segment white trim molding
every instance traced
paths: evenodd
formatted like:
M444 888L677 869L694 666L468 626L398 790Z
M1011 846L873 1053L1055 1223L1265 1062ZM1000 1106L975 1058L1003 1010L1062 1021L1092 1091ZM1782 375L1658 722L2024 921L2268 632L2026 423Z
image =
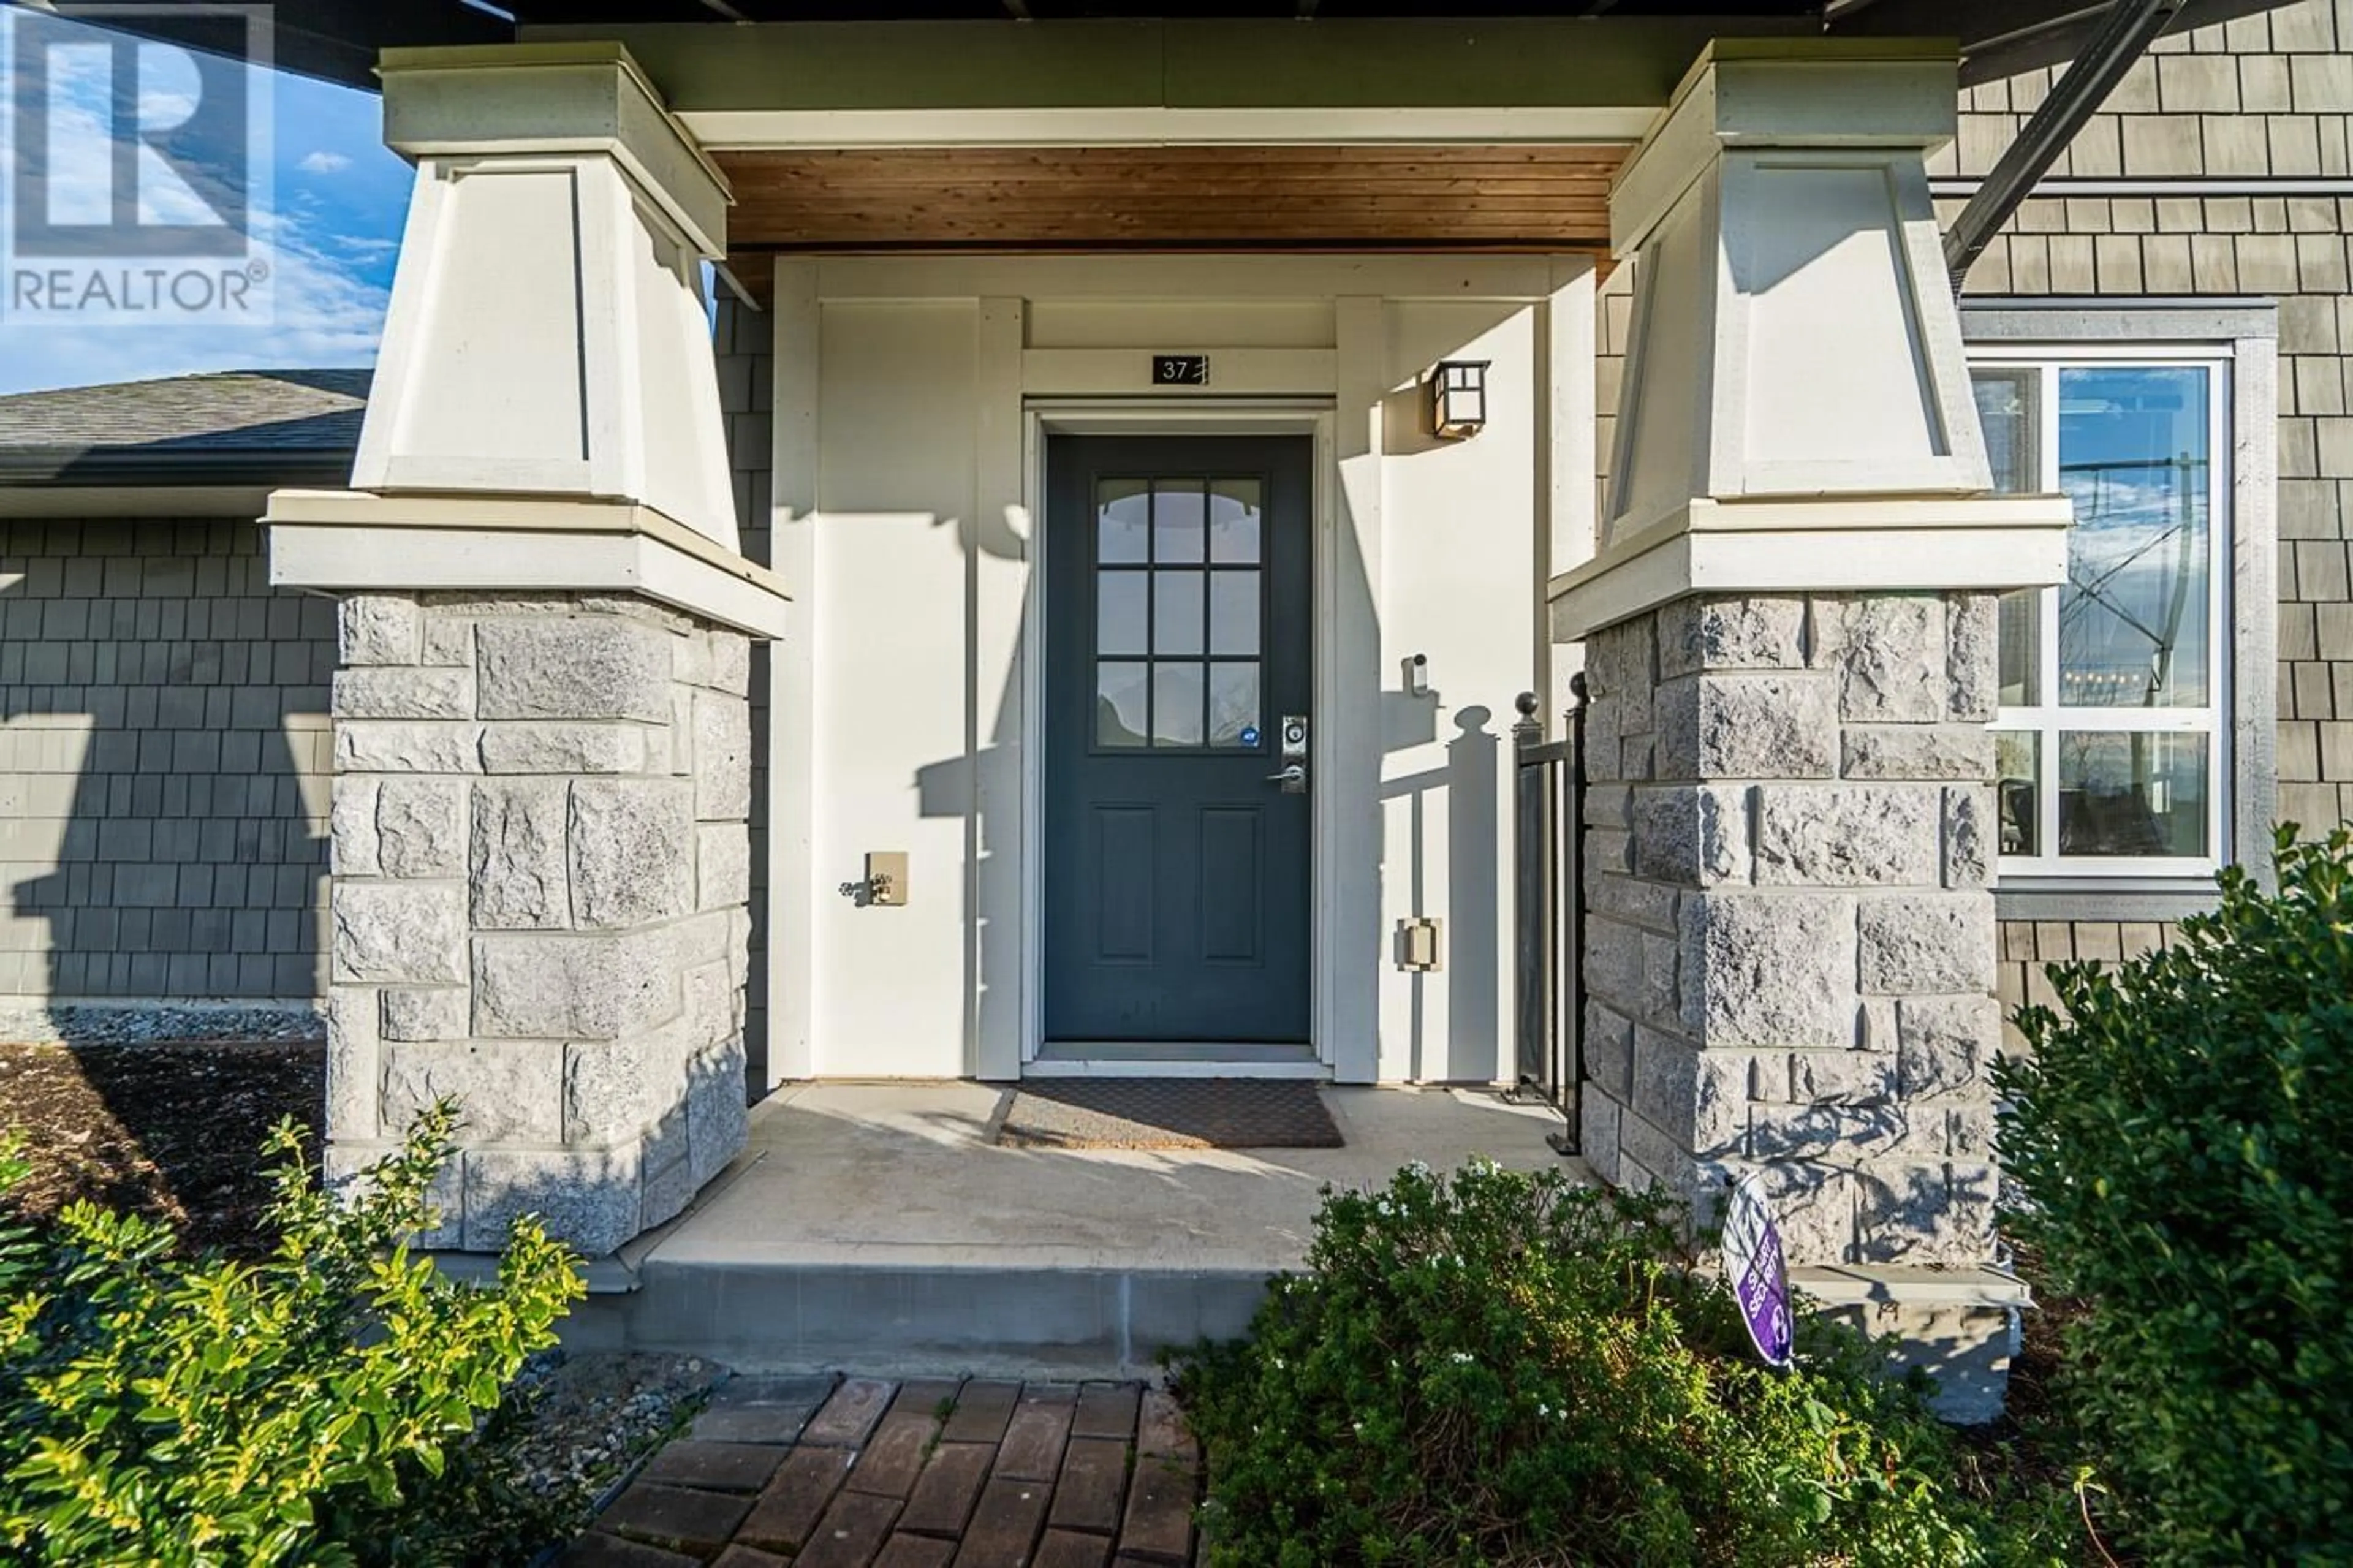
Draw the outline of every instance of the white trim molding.
M738 329L766 331L771 357L771 494L769 563L798 596L786 627L771 647L766 764L768 788L767 1087L814 1075L813 1000L816 876L814 856L816 791L814 755L818 605L815 542L819 466L819 377L821 322L813 260L789 256L775 261L769 313L744 318Z
M1941 500L1861 498L1739 505L1696 500L1676 518L1622 542L1549 583L1553 638L1569 642L1678 598L1696 594L1971 590L1994 591L2046 584L2063 576L2071 510L2063 496Z
M2053 200L2073 198L2252 197L2353 196L2353 177L2252 176L2057 177L2044 178L2035 185L2029 200ZM1930 179L1931 195L1939 199L1965 199L1974 195L1984 182L1976 178L1940 176Z
M526 497L387 497L353 491L280 490L260 520L267 528L271 585L332 592L630 592L764 639L776 637L785 628L789 596L776 574L716 547L693 531L648 508L625 504L555 501Z
M729 151L822 148L1074 147L1193 145L1624 144L1638 140L1658 115L1652 107L1345 107L1315 108L1115 106L1097 108L1015 108L748 110L691 110L679 117L704 147Z
M1340 1082L1373 1082L1377 1077L1377 1023L1354 1016L1356 992L1371 993L1377 946L1344 939L1335 927L1348 910L1378 898L1350 868L1376 863L1342 818L1352 796L1336 783L1346 776L1341 759L1377 739L1377 693L1342 679L1344 637L1378 633L1358 624L1371 606L1345 605L1335 590L1340 554L1338 499L1334 491L1335 415L1329 398L1219 402L1165 395L1154 398L1029 400L1024 411L1025 499L1037 581L1026 598L1022 631L1023 700L1035 740L1044 708L1043 613L1051 584L1044 576L1048 435L1304 435L1314 441L1313 488L1315 714L1311 767L1327 785L1312 793L1311 1037L1316 1060L1272 1072L1229 1063L1217 1069L1230 1075L1330 1077ZM1024 855L1019 1074L1050 1076L1090 1069L1043 1059L1043 856L1034 847ZM1022 749L1024 845L1044 845L1044 748L1032 742Z

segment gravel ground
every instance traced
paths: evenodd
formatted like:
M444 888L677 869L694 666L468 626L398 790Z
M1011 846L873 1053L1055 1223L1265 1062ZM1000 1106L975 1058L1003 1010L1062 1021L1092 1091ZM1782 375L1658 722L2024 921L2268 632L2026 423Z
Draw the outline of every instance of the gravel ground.
M575 1354L553 1350L533 1358L517 1379L514 1391L528 1405L527 1424L512 1444L512 1474L526 1489L551 1498L568 1494L577 1499L584 1526L602 1493L693 1416L728 1370L702 1358L653 1353L593 1352Z

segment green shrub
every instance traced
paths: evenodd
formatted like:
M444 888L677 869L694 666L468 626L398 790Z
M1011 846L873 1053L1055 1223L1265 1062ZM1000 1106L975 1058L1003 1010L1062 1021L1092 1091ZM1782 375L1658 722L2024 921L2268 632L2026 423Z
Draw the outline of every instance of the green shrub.
M525 1357L554 1341L554 1325L585 1288L568 1253L530 1221L516 1225L493 1289L459 1285L408 1251L403 1238L434 1224L426 1193L447 1152L453 1114L446 1104L420 1118L400 1150L372 1168L348 1203L319 1188L290 1123L272 1136L276 1251L259 1263L175 1258L169 1227L79 1202L60 1214L33 1268L21 1232L0 1232L0 1535L20 1561L61 1563L244 1564L460 1561L484 1521L462 1517L490 1485L469 1462L474 1433ZM22 1165L0 1168L0 1188L22 1177Z
M1204 1520L1214 1563L1251 1565L1546 1563L1654 1565L1853 1563L1921 1565L1982 1563L1989 1511L1954 1490L1960 1457L1908 1386L1874 1375L1878 1352L1861 1335L1817 1319L1800 1321L1799 1370L1778 1374L1754 1362L1730 1292L1685 1259L1679 1215L1665 1199L1576 1187L1554 1173L1528 1176L1477 1163L1449 1178L1410 1166L1380 1193L1327 1194L1303 1276L1279 1278L1242 1342L1199 1351L1182 1366L1178 1388L1207 1448L1210 1489Z
M2171 1564L2353 1561L2353 841L2342 829L2323 844L2295 844L2292 827L2279 836L2275 897L2235 868L2223 873L2219 910L2184 921L2179 942L2111 969L2071 963L2050 971L2064 1014L2030 1005L2018 1017L2033 1056L1998 1067L2004 1163L2024 1202L2006 1224L2041 1251L2052 1285L2090 1303L2068 1334L2068 1401L2084 1431L2093 1434L2125 1535L2151 1560Z

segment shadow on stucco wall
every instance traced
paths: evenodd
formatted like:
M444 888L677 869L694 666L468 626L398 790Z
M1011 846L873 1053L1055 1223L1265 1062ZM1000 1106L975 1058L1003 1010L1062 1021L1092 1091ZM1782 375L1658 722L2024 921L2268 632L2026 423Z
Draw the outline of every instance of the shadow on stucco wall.
M1456 734L1445 742L1440 764L1384 782L1382 799L1405 802L1409 849L1402 873L1409 908L1447 911L1440 949L1445 1011L1443 1021L1429 1016L1430 973L1406 974L1411 991L1407 1036L1407 1077L1413 1080L1490 1083L1501 1070L1500 1016L1496 979L1502 959L1496 895L1504 865L1497 798L1500 741L1493 729L1493 710L1474 703L1451 710ZM1426 707L1430 726L1434 729L1439 698L1384 693L1390 713ZM1388 751L1436 744L1434 734L1404 740L1391 725L1384 737ZM1442 889L1430 869L1444 865Z

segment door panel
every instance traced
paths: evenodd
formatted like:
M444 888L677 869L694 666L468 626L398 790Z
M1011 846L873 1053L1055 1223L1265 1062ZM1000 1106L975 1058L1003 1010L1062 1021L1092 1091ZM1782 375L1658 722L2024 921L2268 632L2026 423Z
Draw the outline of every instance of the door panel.
M1201 914L1200 950L1207 962L1255 964L1263 961L1261 935L1264 868L1261 848L1264 814L1261 807L1210 806L1201 811L1200 854L1198 869Z
M1095 1042L1305 1042L1310 1011L1310 795L1284 794L1276 783L1278 719L1311 711L1312 447L1305 437L1056 437L1049 438L1045 626L1044 1022L1048 1040Z
M1093 865L1130 868L1130 874L1115 878L1096 878L1092 884L1095 894L1094 955L1097 965L1150 964L1154 956L1154 888L1155 812L1149 806L1098 805L1091 811L1095 825Z

